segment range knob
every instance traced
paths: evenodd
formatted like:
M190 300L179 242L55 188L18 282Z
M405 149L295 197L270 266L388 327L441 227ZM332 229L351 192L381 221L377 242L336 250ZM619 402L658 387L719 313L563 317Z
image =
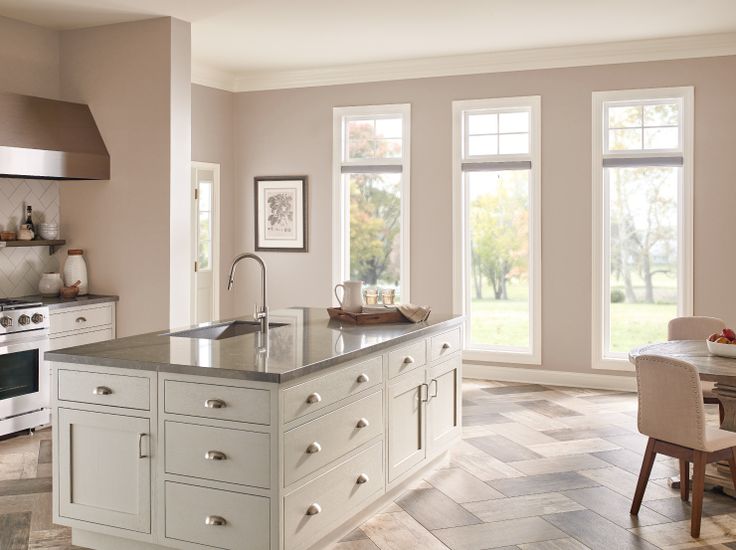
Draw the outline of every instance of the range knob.
M24 314L23 313L20 317L19 315L18 321L19 325L23 326L27 325L31 323L31 319L28 315Z
M13 319L7 316L4 316L0 318L0 324L3 328L7 328L12 327L13 323Z
M43 322L44 320L44 315L40 313L36 313L32 315L31 319L34 324L38 324Z

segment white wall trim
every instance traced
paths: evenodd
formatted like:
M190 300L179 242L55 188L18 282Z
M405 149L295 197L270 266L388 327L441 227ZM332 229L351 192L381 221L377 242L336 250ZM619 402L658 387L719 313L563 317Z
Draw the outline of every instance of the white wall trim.
M551 371L544 369L537 369L473 364L463 363L463 378L468 379L477 379L507 382L530 383L548 385L623 391L636 391L636 381L634 376L620 376L604 374L583 373L560 371Z
M637 40L493 52L334 66L304 69L244 72L239 74L208 67L200 62L192 66L192 82L234 92L283 89L434 77L585 66L736 55L736 32Z

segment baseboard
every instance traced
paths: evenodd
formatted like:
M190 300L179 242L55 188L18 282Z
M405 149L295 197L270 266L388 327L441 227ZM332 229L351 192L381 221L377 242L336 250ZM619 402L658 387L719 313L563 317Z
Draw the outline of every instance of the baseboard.
M548 385L624 391L636 391L636 379L632 376L620 376L604 374L584 373L561 371L553 371L542 368L523 368L473 364L463 363L463 378L509 382L530 383Z

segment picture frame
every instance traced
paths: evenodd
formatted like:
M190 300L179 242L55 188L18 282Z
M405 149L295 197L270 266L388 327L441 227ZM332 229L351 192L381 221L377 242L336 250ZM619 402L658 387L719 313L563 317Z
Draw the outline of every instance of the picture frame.
M254 178L254 229L255 251L294 252L307 252L308 232L308 212L307 208L308 186L307 176L262 176Z

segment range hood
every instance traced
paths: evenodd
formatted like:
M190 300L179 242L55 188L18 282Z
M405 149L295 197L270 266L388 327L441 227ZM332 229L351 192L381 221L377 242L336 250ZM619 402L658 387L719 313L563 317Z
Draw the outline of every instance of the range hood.
M9 93L0 93L0 177L11 177L74 180L107 180L110 176L110 164L109 155L90 111L87 105Z

